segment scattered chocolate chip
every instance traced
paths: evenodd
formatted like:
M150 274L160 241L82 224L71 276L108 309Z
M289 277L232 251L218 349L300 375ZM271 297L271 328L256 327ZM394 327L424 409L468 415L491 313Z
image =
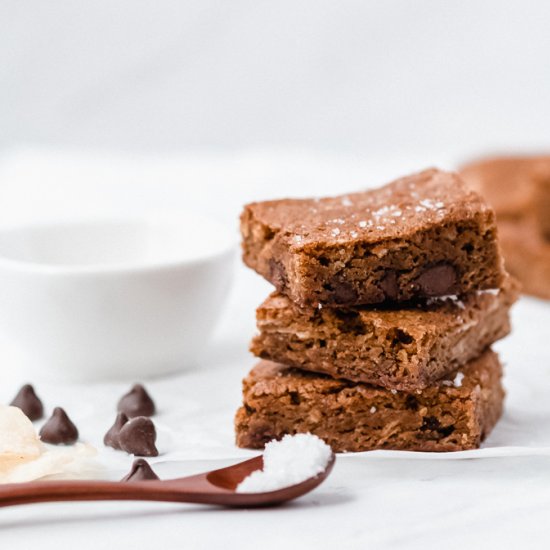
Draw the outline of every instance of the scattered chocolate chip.
M395 300L398 294L397 273L393 270L388 270L383 277L379 283L380 288L384 293L385 299L390 300Z
M22 387L9 405L20 408L27 417L32 421L38 420L42 418L44 413L42 401L38 398L32 385L27 384Z
M76 427L62 408L56 407L53 412L51 417L49 418L40 431L41 441L52 444L71 444L77 441L79 435Z
M140 416L153 416L155 413L155 403L143 386L139 384L135 384L130 391L119 400L117 408L119 412L124 412L128 418L132 418Z
M455 268L451 265L446 263L443 263L429 268L416 278L413 284L418 287L423 295L428 296L440 296L450 294L456 282L457 277Z
M105 445L113 448L119 450L121 449L119 441L119 436L121 428L128 422L128 417L124 412L118 413L114 423L111 427L106 433L103 441Z
M159 480L159 477L155 473L151 467L146 460L139 458L141 459L135 459L133 463L130 471L125 477L121 479L122 482L139 481L155 480Z
M156 437L156 429L151 419L144 416L139 416L126 422L120 430L118 439L121 449L131 454L139 456L158 456L158 451L155 445Z

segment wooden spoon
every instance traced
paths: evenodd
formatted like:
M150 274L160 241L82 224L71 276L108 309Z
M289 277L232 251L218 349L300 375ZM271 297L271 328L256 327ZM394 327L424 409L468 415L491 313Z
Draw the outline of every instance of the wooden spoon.
M333 468L335 457L333 453L323 472L300 483L270 492L254 493L237 493L236 488L240 482L254 471L263 468L263 457L259 456L228 467L187 477L168 480L157 480L122 482L100 481L43 481L0 485L0 506L9 506L34 503L62 501L134 500L182 502L238 507L272 506L295 499L313 490L324 481Z

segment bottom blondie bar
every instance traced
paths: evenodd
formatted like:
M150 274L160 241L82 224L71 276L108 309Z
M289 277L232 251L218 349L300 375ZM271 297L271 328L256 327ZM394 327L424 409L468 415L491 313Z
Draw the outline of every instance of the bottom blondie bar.
M453 374L421 391L403 392L342 380L337 380L324 375L309 373L267 361L261 361L249 374L243 383L244 405L236 414L236 440L239 447L262 448L270 439L301 432L310 432L325 440L335 452L387 449L421 451L455 451L477 448L494 426L501 414L504 396L501 380L502 371L497 354L488 349L478 358L470 362Z

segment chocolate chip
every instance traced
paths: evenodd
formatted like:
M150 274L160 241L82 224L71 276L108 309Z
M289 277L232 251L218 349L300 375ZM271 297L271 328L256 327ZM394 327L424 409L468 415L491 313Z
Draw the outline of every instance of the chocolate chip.
M139 456L158 456L158 451L155 445L156 437L156 429L151 419L144 416L139 416L130 420L122 426L118 438L121 449L131 454Z
M434 440L438 440L442 438L447 437L452 434L455 430L454 425L442 426L440 422L437 418L432 416L428 416L423 419L423 423L419 430L425 432L422 438Z
M10 405L20 408L27 417L32 421L38 420L42 418L44 413L42 401L37 396L32 385L27 384L22 387L12 401Z
M155 406L154 402L148 393L142 385L137 384L132 387L132 389L119 400L117 408L119 412L123 412L130 418L141 416L153 416L155 413Z
M291 404L295 405L299 405L301 401L300 394L299 396L298 392L292 391L289 393Z
M273 430L273 426L261 425L254 425L254 429L244 436L240 442L239 446L247 447L256 449L263 448L266 444L274 439L280 439L282 435L277 435Z
M40 437L43 442L54 444L71 444L77 441L79 435L76 427L62 408L56 407L53 412L51 417L49 418L40 431Z
M152 469L150 465L145 460L140 458L141 459L136 459L133 463L130 471L125 477L121 479L122 482L139 481L155 480L159 480L159 478Z
M333 298L332 300L334 303L344 305L353 304L357 301L358 297L357 293L353 287L350 283L338 281L335 281L325 287L329 290L333 289L332 290L333 294Z
M269 263L269 279L272 283L278 290L282 290L286 288L288 283L288 278L284 266L280 262L270 258Z
M428 430L432 431L437 430L440 428L440 423L438 419L436 417L432 416L428 416L423 418L423 423L420 429L423 431Z
M405 404L407 408L413 410L417 410L419 405L418 399L414 395L410 394L408 394L405 400Z
M104 436L104 445L111 447L114 449L121 450L119 439L120 429L128 422L128 417L125 413L121 412L117 415L114 423Z
M440 428L437 430L439 434L443 437L447 437L452 434L455 430L455 427L452 425L451 425L444 427Z
M398 294L397 273L393 270L388 270L380 281L378 285L380 289L384 292L385 299L390 300L394 300L397 298Z
M361 318L360 314L356 311L349 309L340 309L336 308L333 312L339 321L339 330L343 332L359 334L366 334L367 328Z
M393 328L388 331L386 338L387 340L391 341L393 346L397 346L401 344L403 345L407 345L413 342L413 337L407 332L399 328Z
M413 285L418 288L423 295L428 296L440 296L450 294L456 282L457 277L455 268L451 265L447 263L443 263L427 269L415 279Z

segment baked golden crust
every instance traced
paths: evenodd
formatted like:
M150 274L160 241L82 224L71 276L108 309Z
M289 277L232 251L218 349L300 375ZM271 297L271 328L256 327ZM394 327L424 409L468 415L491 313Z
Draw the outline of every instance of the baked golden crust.
M349 306L390 301L394 302L450 294L464 294L473 290L501 287L503 272L496 237L495 215L478 194L467 189L457 174L430 169L399 180L375 190L322 199L289 199L248 204L241 215L244 262L275 285L277 289L302 306Z

